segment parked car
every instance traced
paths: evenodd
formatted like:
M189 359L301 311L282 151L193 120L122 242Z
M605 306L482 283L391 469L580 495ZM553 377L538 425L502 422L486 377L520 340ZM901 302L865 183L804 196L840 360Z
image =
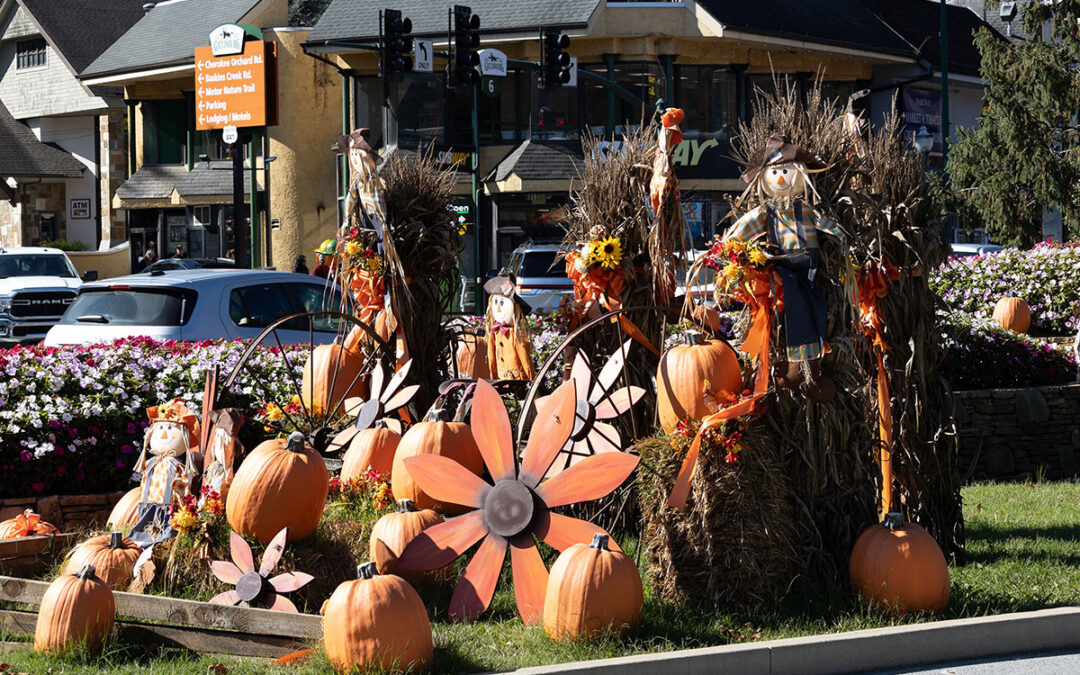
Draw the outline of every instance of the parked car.
M136 274L85 284L58 324L49 331L43 343L48 346L99 343L125 337L146 336L159 340L251 339L276 320L292 314L339 308L340 296L338 288L314 276L271 271L200 269ZM297 320L277 330L283 344L306 342L310 339L308 322ZM316 344L330 343L336 335L337 321L317 320L310 335Z
M716 272L710 268L704 267L701 272L693 281L695 282L689 289L696 303L711 306L715 303L714 289ZM686 276L689 270L698 258L706 254L708 250L700 250L689 248L686 253L687 255L685 264L680 267L677 273L677 284L675 294L677 300L681 303L687 293Z
M518 291L522 298L536 310L549 312L555 309L561 300L573 297L573 283L566 275L564 261L558 256L564 247L553 244L535 244L530 242L522 245L513 251L506 269L517 277Z
M165 271L199 269L236 268L235 260L225 258L167 258L153 262L139 272L146 273L157 271Z
M52 326L56 324L74 299L84 279L88 281L98 278L96 271L88 271L81 280L69 257L61 249L41 247L0 248L0 347L23 343L35 343L41 340Z
M955 257L968 257L986 254L993 253L1003 250L1003 246L988 244L962 243L951 243L952 255Z

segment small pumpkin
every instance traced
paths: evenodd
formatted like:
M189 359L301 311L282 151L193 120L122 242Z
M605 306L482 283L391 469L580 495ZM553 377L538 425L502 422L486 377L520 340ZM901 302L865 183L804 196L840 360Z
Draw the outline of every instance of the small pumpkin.
M114 506L107 520L107 527L111 529L129 529L134 526L138 519L138 505L141 499L142 489L140 485L131 489L121 497L121 498Z
M337 344L316 346L312 351L309 361L303 368L301 391L301 399L305 406L317 415L331 415L330 406L338 407L338 414L342 411L340 407L347 397L366 397L367 393L366 379L361 375L365 362L364 357L354 351Z
M459 375L464 378L477 379L487 379L491 378L487 355L486 337L469 334L461 334L456 355Z
M385 476L389 476L392 470L394 456L401 439L401 435L390 429L383 423L377 423L376 427L360 430L353 437L344 455L340 477L342 481L365 476L369 467Z
M950 579L946 560L937 542L917 523L905 523L901 514L893 512L886 515L882 523L870 527L858 538L851 555L849 571L853 587L866 599L900 614L921 611L943 611L948 604L950 593Z
M0 539L9 539L30 536L39 536L59 533L58 529L52 524L42 520L39 514L34 513L31 509L26 509L23 513L13 518L0 522Z
M395 575L379 575L374 562L358 566L358 579L340 584L323 607L323 642L328 659L338 671L391 669L405 671L422 670L431 661L433 654L432 634L426 610L418 594L404 579Z
M443 411L435 410L427 421L419 422L408 429L401 439L394 457L391 476L391 483L395 497L410 499L421 509L433 509L447 515L461 515L472 508L438 502L424 493L412 479L404 465L404 458L425 454L440 455L454 460L479 477L483 470L483 461L469 426L463 423L444 421Z
M56 652L84 644L91 653L99 652L112 629L115 616L115 604L113 594L106 583L97 577L93 565L87 565L76 574L63 574L51 583L42 597L35 628L34 647L35 652Z
M638 569L632 558L619 551L613 551L608 548L609 535L596 533L590 545L574 544L561 553L551 569L544 602L543 623L545 632L554 640L571 640L594 637L609 629L623 633L635 627L640 620L643 606L643 587Z
M369 541L369 555L375 563L380 574L398 574L413 583L436 575L433 573L408 573L396 571L396 562L406 546L425 529L444 522L443 517L431 509L419 510L411 499L400 499L397 512L384 515L374 524Z
M88 565L92 566L101 580L113 590L122 590L128 586L132 580L132 571L142 551L141 547L133 541L125 537L118 531L110 534L93 537L83 542L73 549L62 570L62 574L73 574Z
M271 439L260 444L245 458L235 476L226 501L226 516L231 528L241 535L254 537L266 545L284 528L288 528L288 541L292 542L305 538L314 532L320 520L328 492L329 475L321 455L305 443L303 435L295 431L288 439Z
M1027 333L1031 324L1031 313L1028 304L1023 298L1015 297L1003 297L996 303L993 314L993 320L999 327L1019 333Z
M701 333L694 331L686 331L684 344L675 346L665 352L660 361L657 377L657 406L661 427L668 433L672 433L682 419L700 420L712 412L706 402L707 395L710 400L735 397L743 390L743 378L738 358L733 348L722 340L705 340Z

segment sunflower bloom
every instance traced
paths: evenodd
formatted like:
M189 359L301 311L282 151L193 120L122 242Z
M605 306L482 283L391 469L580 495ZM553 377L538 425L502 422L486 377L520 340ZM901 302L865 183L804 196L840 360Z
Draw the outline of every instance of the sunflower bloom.
M618 268L620 264L622 256L622 248L620 239L617 237L609 237L596 243L593 250L593 256L596 262L606 269L612 270Z

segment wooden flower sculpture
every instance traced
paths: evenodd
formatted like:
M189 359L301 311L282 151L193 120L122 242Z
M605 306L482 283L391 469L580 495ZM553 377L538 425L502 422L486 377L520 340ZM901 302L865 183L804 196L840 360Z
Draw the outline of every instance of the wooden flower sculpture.
M230 533L230 551L233 562L223 561L210 561L211 572L222 582L235 585L234 589L220 594L211 599L211 603L224 605L259 606L273 610L297 613L297 609L293 603L282 595L299 589L314 579L311 575L301 572L289 572L267 579L282 556L287 538L287 527L277 534L266 548L260 567L256 571L252 551L246 541L236 532Z
M448 612L453 620L473 620L489 606L509 547L518 610L526 624L538 624L542 615L548 572L538 550L534 536L560 551L576 543L588 543L595 533L607 534L597 525L551 512L551 508L602 498L624 482L638 464L638 457L620 452L599 454L584 459L552 478L540 482L573 431L577 403L574 383L563 383L535 418L519 471L515 466L511 426L507 411L495 389L482 379L477 382L472 407L471 429L494 484L490 485L451 459L435 455L417 455L404 460L413 479L433 498L474 508L472 512L425 530L407 546L397 562L400 570L422 571L441 568L452 562L479 540L484 539L452 594Z
M386 417L407 406L419 389L419 385L401 387L409 373L412 363L411 359L402 365L387 382L382 363L377 363L372 372L369 385L369 395L366 400L362 397L355 397L347 399L344 404L346 415L355 416L355 423L336 437L334 443L344 447L357 432L372 428L376 421L382 419L398 434L404 432L400 420Z
M570 437L547 472L547 477L552 477L587 457L606 452L619 452L622 448L621 437L616 427L605 421L613 419L629 410L645 393L644 389L634 386L626 386L613 391L612 387L622 370L631 343L629 339L610 356L598 375L594 375L587 358L580 350L575 357L570 378L574 383L577 400L574 425ZM537 398L536 406L538 411L546 406L550 397Z

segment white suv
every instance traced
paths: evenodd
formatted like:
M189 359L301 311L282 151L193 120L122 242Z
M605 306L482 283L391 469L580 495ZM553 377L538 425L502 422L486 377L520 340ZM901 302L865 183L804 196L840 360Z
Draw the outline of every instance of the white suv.
M252 339L277 319L294 314L326 310L338 311L340 296L338 289L320 277L272 271L224 269L198 269L134 274L86 284L57 325L50 330L44 342L46 346L101 343L127 337L146 336L158 340ZM276 333L283 344L306 342L310 339L316 344L329 343L336 337L337 322L319 318L313 327L299 320L282 326Z
M0 347L23 343L39 342L74 300L83 280L89 281L97 278L97 272L87 272L84 279L80 279L74 266L66 254L60 249L40 247L0 248Z

